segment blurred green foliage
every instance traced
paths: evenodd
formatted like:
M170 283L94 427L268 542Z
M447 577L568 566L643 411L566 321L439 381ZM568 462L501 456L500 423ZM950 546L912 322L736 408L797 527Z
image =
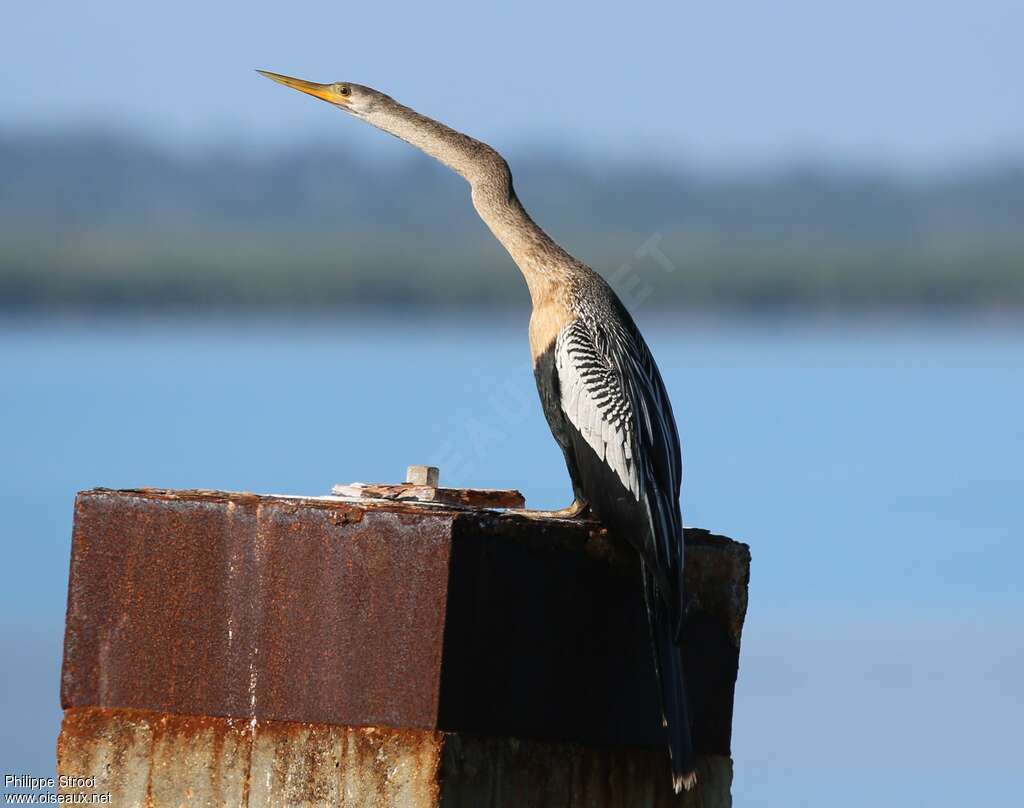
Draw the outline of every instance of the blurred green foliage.
M8 307L188 307L203 306L504 305L526 300L525 287L508 258L475 216L462 180L417 154L389 165L323 145L258 156L227 150L180 156L120 139L84 136L59 138L0 137L0 302ZM626 294L676 308L821 309L903 306L1016 309L1024 304L1024 168L1008 164L938 177L903 178L876 172L804 168L714 177L665 166L587 163L548 154L528 154L512 160L518 192L535 217L565 247L610 278ZM664 259L637 253L652 237Z

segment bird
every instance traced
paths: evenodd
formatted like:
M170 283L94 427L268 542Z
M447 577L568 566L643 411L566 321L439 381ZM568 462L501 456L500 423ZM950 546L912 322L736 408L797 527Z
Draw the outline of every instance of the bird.
M403 105L372 87L348 82L316 83L259 69L266 78L326 102L352 116L409 143L467 180L474 209L522 272L532 301L529 337L534 373L545 417L565 459L574 494L573 504L559 510L528 512L533 517L577 518L590 514L616 535L623 536L639 552L642 584L662 707L662 723L667 729L672 789L678 794L696 783L695 759L683 671L681 641L685 610L683 583L684 557L683 526L679 501L682 471L681 448L675 419L663 379L650 350L629 312L604 277L562 249L529 215L516 194L509 164L494 148Z

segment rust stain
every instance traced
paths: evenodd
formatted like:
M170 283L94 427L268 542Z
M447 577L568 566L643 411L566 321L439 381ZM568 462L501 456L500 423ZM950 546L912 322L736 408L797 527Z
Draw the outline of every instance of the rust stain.
M491 512L402 503L265 496L242 492L98 489L81 493L76 501L61 698L64 707L106 707L237 718L243 728L265 720L344 725L490 731L495 728L441 720L442 678L464 676L445 692L475 692L474 699L458 702L466 711L486 714L495 681L504 682L534 713L528 727L538 736L593 740L586 733L607 728L560 724L539 714L536 704L578 702L579 710L606 694L595 682L620 676L622 647L644 654L646 634L642 626L606 613L610 586L623 606L640 610L636 553L593 521L533 520ZM699 613L713 619L737 649L746 605L750 558L747 546L702 531L687 530L687 584ZM733 684L727 681L717 692L713 751L727 751ZM619 742L650 743L650 732L631 736L619 728ZM523 664L509 657L509 631L515 634ZM457 547L468 562L459 570L452 565ZM644 706L629 702L621 710L637 712ZM515 724L515 709L499 717Z
M405 483L397 484L373 483L354 483L347 485L335 485L331 491L338 496L354 498L378 499L391 501L426 502L455 506L464 509L520 508L525 507L525 499L520 491L508 489L475 489L439 487L435 485Z
M181 716L126 709L76 708L66 711L59 742L58 772L97 779L96 786L63 793L110 792L115 805L182 806L228 805L261 806L318 806L356 808L585 808L592 806L648 806L652 808L727 808L733 768L727 756L698 757L698 789L676 797L670 790L663 750L620 748L435 732L261 721L251 728L247 722L207 716Z
M436 718L448 572L450 513L393 511L341 503L203 492L94 492L83 493L77 501L62 682L63 706L119 706L183 713L431 728Z
M341 806L360 808L435 808L440 796L438 778L443 736L436 732L329 726L304 723L260 721L253 725L227 718L171 715L139 710L92 708L67 709L58 743L58 772L83 777L96 776L95 792L110 792L116 805L232 805L263 806L292 805Z

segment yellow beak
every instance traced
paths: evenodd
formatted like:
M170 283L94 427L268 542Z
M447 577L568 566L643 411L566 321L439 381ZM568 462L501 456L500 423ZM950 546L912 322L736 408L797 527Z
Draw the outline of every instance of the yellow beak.
M310 95L333 104L344 106L348 103L347 97L338 92L334 84L320 84L261 70L256 70L261 75L283 85Z

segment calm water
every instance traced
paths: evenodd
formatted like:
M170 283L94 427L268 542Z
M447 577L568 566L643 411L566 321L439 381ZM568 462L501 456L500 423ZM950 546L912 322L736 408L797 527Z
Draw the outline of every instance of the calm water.
M707 324L681 328L657 321L644 324L674 401L684 443L686 521L750 542L754 560L735 721L737 804L793 805L1006 805L1022 779L1017 737L1024 722L1024 594L1024 330L934 324L759 325ZM334 482L399 480L409 463L436 463L451 484L521 488L534 508L566 504L570 493L560 455L547 433L531 383L523 320L478 321L456 314L443 320L348 319L198 322L161 320L0 321L0 526L5 560L0 623L0 759L6 772L48 773L59 720L58 677L73 495L91 486L205 487L306 494L326 493Z

